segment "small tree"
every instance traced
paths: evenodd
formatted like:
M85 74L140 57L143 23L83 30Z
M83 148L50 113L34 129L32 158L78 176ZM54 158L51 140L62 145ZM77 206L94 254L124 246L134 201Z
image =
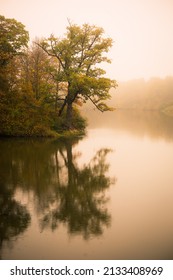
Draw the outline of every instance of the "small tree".
M22 53L24 47L26 47L29 39L29 35L25 28L23 24L19 22L14 19L8 19L1 15L0 16L0 66L3 66L7 64L10 59L14 57L14 56Z
M43 40L39 45L46 53L58 60L59 66L59 73L57 76L58 81L67 83L67 92L59 110L59 114L60 116L66 107L66 128L68 129L72 128L72 120L73 104L80 101L85 102L89 99L96 107L96 108L102 112L111 109L103 102L110 98L109 89L116 86L116 81L104 77L105 71L97 66L104 61L110 63L110 61L105 55L112 45L112 38L103 38L103 29L95 26L91 26L87 24L81 26L69 24L64 38L57 38L52 35L47 39Z
M13 67L15 63L13 64L12 65L13 58L22 53L27 46L27 45L29 38L28 32L25 29L23 24L19 22L14 19L8 19L1 15L0 16L0 90L8 91L9 87L9 81L11 77L11 73L14 71Z
M33 94L36 100L40 100L42 98L46 97L50 92L53 86L52 84L51 77L47 72L47 68L49 67L50 63L50 58L39 46L34 43L33 43L27 51L24 56L21 56L20 63L21 68L20 75L21 88L26 91L32 91Z

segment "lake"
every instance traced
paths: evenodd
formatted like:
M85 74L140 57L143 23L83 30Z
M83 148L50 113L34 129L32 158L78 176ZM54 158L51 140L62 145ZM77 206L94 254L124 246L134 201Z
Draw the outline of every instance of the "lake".
M85 112L88 117L89 124L87 134L83 139L66 140L38 139L18 139L0 138L0 259L125 259L173 259L173 118L155 112L121 111L102 113L94 111Z

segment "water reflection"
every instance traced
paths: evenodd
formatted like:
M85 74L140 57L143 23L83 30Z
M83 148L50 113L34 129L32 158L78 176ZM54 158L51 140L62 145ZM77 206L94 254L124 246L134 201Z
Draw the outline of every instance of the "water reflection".
M70 234L81 234L85 239L102 234L105 227L110 226L111 217L107 210L106 205L108 199L105 192L114 181L107 174L110 165L106 163L106 157L112 150L105 148L97 151L88 164L79 164L78 160L83 155L75 149L79 140L59 141L46 140L4 139L0 139L0 175L1 179L0 198L0 217L1 221L0 232L1 233L0 246L4 240L10 240L15 236L27 229L30 221L30 215L25 205L21 205L18 201L16 193L20 190L25 195L32 193L33 200L32 205L38 219L41 231L49 229L53 231L61 224L65 224Z
M106 154L111 151L107 149L99 150L87 166L86 164L81 168L78 167L76 160L77 156L72 154L72 146L70 143L66 144L64 150L60 150L61 160L61 165L58 161L58 156L56 161L57 173L57 187L53 194L49 198L44 206L41 204L40 210L42 214L41 223L42 230L43 228L50 227L54 230L60 222L66 223L68 227L68 231L71 233L81 233L85 239L90 237L92 235L98 235L102 234L104 226L108 226L110 223L110 216L104 206L107 200L104 191L106 189L111 185L111 178L105 176L108 166L105 162ZM63 174L67 173L67 179L60 181L62 169L66 169Z
M0 181L0 253L4 246L10 246L12 240L24 232L29 225L30 221L30 215L25 206L22 205L13 198L14 193L14 189L12 188L10 184L5 185L2 179L3 177L4 176L0 176L1 180ZM1 254L0 257L1 259Z
M101 125L98 121L98 129L93 125L97 118L93 117L88 136L81 140L59 141L46 140L0 139L0 217L2 258L7 259L172 259L173 244L172 240L173 232L172 220L173 206L173 175L172 171L173 159L173 138L172 121L153 113L143 115L138 112L116 112L99 114L98 118L102 121ZM115 176L119 177L115 187L108 187L115 182L111 178ZM110 147L113 152L109 149L102 147Z

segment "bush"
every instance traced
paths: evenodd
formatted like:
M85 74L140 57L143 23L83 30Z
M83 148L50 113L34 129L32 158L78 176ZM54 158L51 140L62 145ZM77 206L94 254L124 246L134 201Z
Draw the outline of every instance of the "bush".
M64 132L67 131L65 125L65 111L60 118L55 111L53 106L46 103L39 103L39 101L34 99L32 95L26 93L24 94L19 94L16 92L9 92L5 93L0 91L0 116L1 114L0 123L0 135L7 136L34 136L38 137L49 136L56 136L60 134L65 135ZM86 121L80 114L78 110L75 107L73 111L73 116L72 129L75 134L80 134L84 132L86 125Z

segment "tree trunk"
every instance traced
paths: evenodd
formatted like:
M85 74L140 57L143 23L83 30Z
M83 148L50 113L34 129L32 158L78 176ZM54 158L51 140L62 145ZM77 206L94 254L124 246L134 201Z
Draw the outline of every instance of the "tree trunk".
M73 110L72 106L72 102L67 102L66 118L65 125L68 130L70 130L72 127L72 110Z
M60 109L59 110L58 116L62 116L61 115L67 103L67 99L66 97Z
M55 100L55 114L57 112L58 104L58 98L59 88L59 84L60 83L56 82L56 87Z

